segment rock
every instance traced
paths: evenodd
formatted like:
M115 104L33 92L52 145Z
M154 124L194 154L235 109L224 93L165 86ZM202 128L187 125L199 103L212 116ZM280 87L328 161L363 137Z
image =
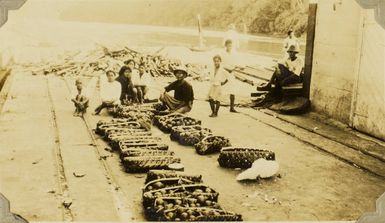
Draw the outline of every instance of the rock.
M31 163L34 165L37 164L44 158L41 158L37 160Z
M76 177L81 178L79 177L83 177L87 174L80 172L73 172L73 175Z

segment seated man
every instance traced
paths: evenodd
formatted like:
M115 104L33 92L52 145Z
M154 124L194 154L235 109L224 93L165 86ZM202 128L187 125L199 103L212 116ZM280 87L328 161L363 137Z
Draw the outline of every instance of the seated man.
M83 84L81 80L79 79L77 79L75 83L77 91L77 92L71 100L74 103L75 107L75 112L72 114L75 116L83 116L86 111L88 107L89 100L87 96L85 94L83 90Z
M184 113L191 111L194 98L193 89L191 85L186 81L184 80L187 75L187 71L182 67L178 67L174 70L174 74L177 80L172 83L165 88L165 92L161 95L160 100L169 110L173 112ZM166 93L173 90L174 90L174 97L173 97Z
M287 51L289 55L281 62L279 62L272 76L270 81L266 84L257 88L258 90L263 91L267 91L271 90L272 83L276 86L276 89L279 89L280 87L295 83L301 83L302 81L301 73L303 69L304 65L304 61L296 55L300 52L298 52L297 46L291 45Z
M102 104L97 107L94 114L97 115L101 112L102 109L116 106L120 104L121 86L119 82L115 81L115 73L110 70L106 72L107 80L108 81L102 81L100 84L100 96L102 103Z
M136 95L137 99L137 100L139 103L143 103L145 99L146 101L147 99L147 94L152 81L152 78L150 74L146 72L145 68L145 64L141 63L139 66L138 73L133 73L132 76L132 80L134 87L134 91Z

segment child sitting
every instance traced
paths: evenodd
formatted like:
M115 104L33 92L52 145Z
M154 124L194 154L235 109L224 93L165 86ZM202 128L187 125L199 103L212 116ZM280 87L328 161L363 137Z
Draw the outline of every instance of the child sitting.
M77 89L77 93L75 97L72 99L71 99L75 106L75 110L73 114L75 116L83 116L87 109L89 100L84 94L82 91L83 89L83 84L81 80L79 79L77 79L75 83L76 89Z

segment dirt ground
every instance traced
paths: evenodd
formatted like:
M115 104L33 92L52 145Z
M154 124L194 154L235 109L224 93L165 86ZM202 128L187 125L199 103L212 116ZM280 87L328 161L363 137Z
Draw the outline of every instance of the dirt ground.
M92 132L98 120L111 118L105 113L98 116L91 116L91 111L98 104L97 89L91 101L90 110L84 119L72 116L73 107L70 101L70 91L74 80L53 76L32 76L30 73L15 69L9 80L11 83L8 96L0 115L0 190L11 202L11 209L31 221L59 221L63 220L86 221L116 221L121 220L144 221L141 202L141 188L144 184L145 174L129 174L124 172L117 155L106 150L107 144ZM245 221L318 220L356 220L365 212L374 211L375 201L385 190L385 180L354 167L314 148L313 147L246 114L259 111L239 107L240 114L229 113L228 107L222 107L217 118L209 118L209 105L204 100L207 89L206 83L192 81L197 98L190 116L202 120L202 125L211 129L214 133L228 137L234 146L251 146L273 150L280 165L280 177L256 182L238 182L234 179L240 171L220 168L216 160L219 155L199 156L192 147L182 146L169 139L169 135L163 133L154 127L153 134L162 138L182 161L186 172L202 174L204 182L219 192L219 202L225 209L242 214ZM247 95L251 88L244 87L239 96ZM157 80L159 88L171 79ZM68 209L63 207L63 203L70 204Z

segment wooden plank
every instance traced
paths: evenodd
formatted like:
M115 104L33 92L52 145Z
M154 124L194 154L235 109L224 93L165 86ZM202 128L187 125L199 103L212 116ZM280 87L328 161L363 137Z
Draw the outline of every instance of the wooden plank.
M236 69L232 72L236 72L239 73L244 74L253 78L255 78L261 80L267 81L270 80L261 76L263 75L259 75L253 74L249 72L245 72L244 70Z
M314 4L309 4L308 24L307 31L306 45L305 60L304 79L303 77L304 87L304 97L309 98L310 92L311 76L312 70L313 56L314 44L315 34L316 22L317 4L312 3Z

